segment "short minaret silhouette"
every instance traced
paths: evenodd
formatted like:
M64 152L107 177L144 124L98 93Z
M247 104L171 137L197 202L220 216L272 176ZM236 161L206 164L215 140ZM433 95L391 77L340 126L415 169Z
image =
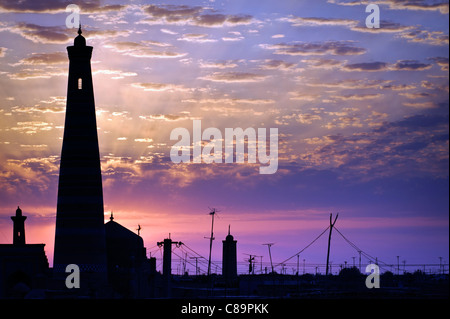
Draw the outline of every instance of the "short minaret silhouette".
M230 225L228 231L228 235L226 236L226 240L222 241L223 243L222 269L223 273L222 274L227 284L229 285L233 283L237 277L237 251L236 246L237 242L234 238L230 233Z
M26 244L25 239L25 227L24 223L27 217L22 215L22 211L18 205L15 216L11 216L11 218L13 222L13 244L16 245L24 245Z

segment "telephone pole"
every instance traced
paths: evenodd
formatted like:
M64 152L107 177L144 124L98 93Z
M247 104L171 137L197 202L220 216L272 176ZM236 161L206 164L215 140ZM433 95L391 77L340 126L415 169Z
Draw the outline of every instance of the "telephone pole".
M164 246L163 259L163 290L166 297L171 297L171 275L172 249L172 245L176 245L177 248L184 244L182 242L174 241L170 238L170 232L169 234L169 238L164 239L164 241L160 242L156 242L158 247Z
M216 209L214 208L212 208L209 214L212 216L212 223L211 230L211 234L209 238L205 237L205 238L210 239L210 245L209 254L208 267L207 274L208 276L211 275L211 259L213 240L215 239L213 233L214 221L214 217L216 213Z
M332 222L332 214L330 214L330 226L328 242L327 260L326 265L326 275L328 275L329 263L330 246L331 242L331 238L332 230L336 222L338 217L338 212L335 218L334 222Z
M271 251L270 249L272 245L273 247L274 243L267 243L262 245L267 245L268 247L269 252L269 256L270 260L272 273L274 273L273 263L272 262Z
M190 259L195 259L196 264L195 268L196 266L196 276L200 275L199 274L198 269L198 259L203 257L190 257Z

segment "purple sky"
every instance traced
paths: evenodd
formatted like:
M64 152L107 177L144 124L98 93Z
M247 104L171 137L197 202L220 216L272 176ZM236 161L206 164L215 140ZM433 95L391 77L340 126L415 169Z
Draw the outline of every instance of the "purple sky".
M77 29L67 29L65 7L72 2L80 6L83 32L88 44L94 47L92 64L104 190L105 222L113 210L116 221L134 231L140 223L145 244L159 258L159 252L152 247L171 233L172 239L182 241L204 256L208 256L210 224L209 207L220 209L215 225L214 260L221 260L221 245L231 223L231 232L238 241L238 260L243 262L247 254L263 255L263 262L268 262L267 242L275 242L272 251L274 262L280 262L300 251L327 227L330 213L340 213L336 226L345 236L365 252L387 263L397 263L397 255L408 263L439 263L439 256L448 263L449 239L449 118L448 1L378 1L381 13L381 29L366 29L366 1L315 0L243 1L131 1L124 3L113 1L25 1L21 2L0 0L0 242L12 243L12 223L9 218L19 204L26 216L27 243L46 243L47 257L52 263L58 173L65 112L68 64L66 46L72 45ZM259 175L259 163L197 164L170 162L170 150L176 141L169 140L173 128L185 128L191 132L195 119L202 120L202 128L215 127L224 134L226 128L278 128L279 159L277 173L270 175ZM350 263L358 254L336 231L333 235L332 264ZM299 257L311 263L324 263L326 259L326 235Z

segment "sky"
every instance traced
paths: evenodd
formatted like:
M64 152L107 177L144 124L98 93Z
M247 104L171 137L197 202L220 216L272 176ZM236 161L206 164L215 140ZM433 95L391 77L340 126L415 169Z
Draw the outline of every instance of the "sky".
M282 262L304 248L328 227L330 213L339 214L335 228L360 249L388 264L404 261L409 264L448 262L449 240L449 1L403 0L372 1L380 7L380 28L366 28L368 1L330 0L127 1L20 1L0 0L0 243L12 243L12 216L19 204L26 216L26 243L45 243L47 257L52 265L59 165L64 125L68 72L67 46L72 45L78 29L66 27L66 6L73 3L79 6L83 35L94 49L91 59L103 182L105 223L113 211L115 221L135 232L139 224L148 254L161 259L161 251L154 245L170 235L173 240L181 241L203 256L208 257L211 222L210 208L218 209L214 224L213 260L221 261L222 245L230 225L232 234L238 242L238 262L244 262L248 254L262 256L265 263L269 262L267 243L275 243L271 248L274 263ZM278 129L278 170L273 174L259 174L260 163L172 163L169 152L177 141L169 139L173 129L182 127L192 133L194 120L201 120L202 129L217 128L224 136L226 128ZM350 262L359 254L338 232L333 230L330 259L334 265ZM308 263L326 263L327 237L327 232L298 257Z

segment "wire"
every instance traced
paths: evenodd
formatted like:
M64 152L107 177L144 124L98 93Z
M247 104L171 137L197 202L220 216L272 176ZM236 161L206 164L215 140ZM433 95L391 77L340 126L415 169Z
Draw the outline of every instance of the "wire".
M187 248L197 255L198 256L205 260L205 262L209 262L209 260L198 253L184 243L183 242L183 246ZM211 260L211 264L212 264L217 267L221 269L223 268L220 265L216 264L212 261Z
M362 250L362 249L359 248L342 234L335 226L334 228L342 237L347 243L369 260L377 260L378 265L379 263L384 264L385 267L387 267L392 268L393 266L386 263L382 261L377 258L375 258ZM380 267L384 269L385 269L384 267Z
M309 244L300 251L287 259L275 265L274 264L274 268L282 264L283 264L293 258L301 253L309 247L323 235L330 227L329 225L322 233L318 236Z

